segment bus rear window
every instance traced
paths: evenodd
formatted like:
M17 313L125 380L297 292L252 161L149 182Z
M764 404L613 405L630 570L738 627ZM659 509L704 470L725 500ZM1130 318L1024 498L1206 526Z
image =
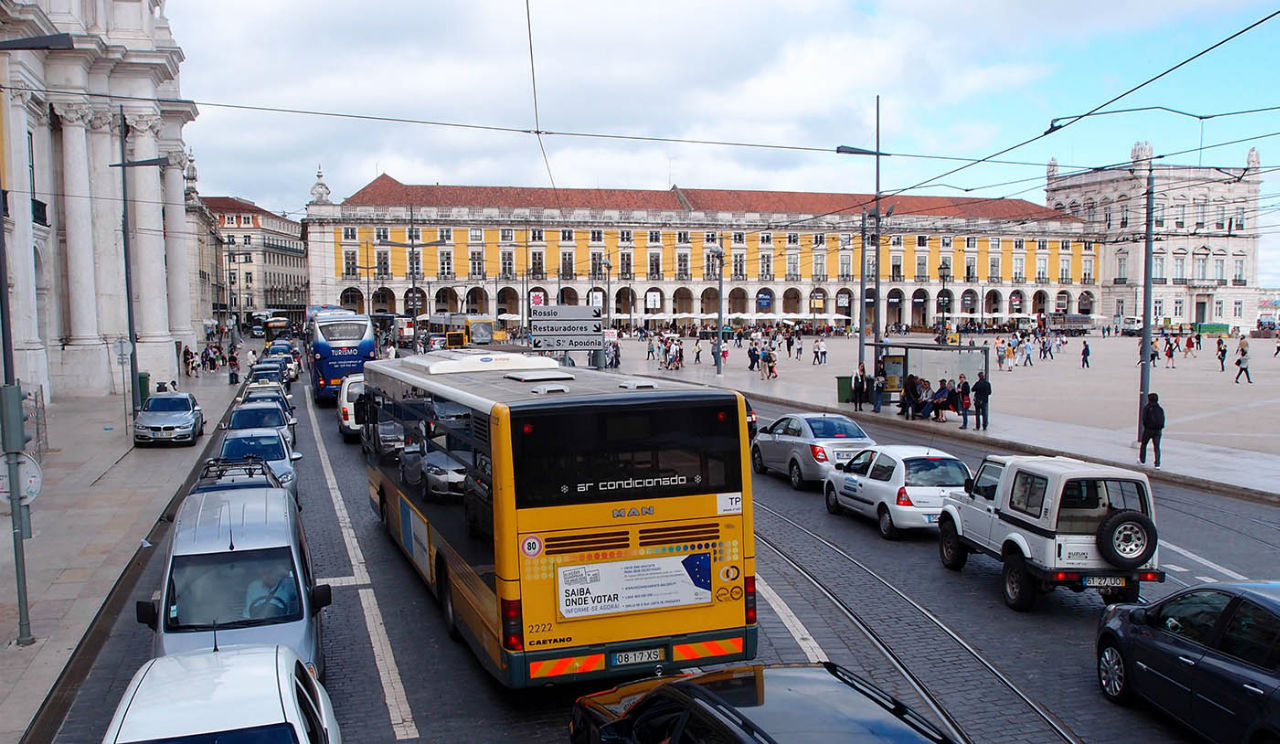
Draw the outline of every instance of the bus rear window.
M512 423L517 508L527 508L742 491L742 482L738 416L734 402L631 407L625 406L571 408L558 411L513 412Z
M361 322L338 322L317 325L317 332L321 339L328 342L342 342L359 341L363 339L368 329L368 324Z

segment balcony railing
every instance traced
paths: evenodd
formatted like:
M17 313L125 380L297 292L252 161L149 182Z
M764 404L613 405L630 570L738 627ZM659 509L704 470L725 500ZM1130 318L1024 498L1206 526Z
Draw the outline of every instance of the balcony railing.
M656 281L664 279L661 271L649 271L647 275L647 279Z
M1037 275L1035 280L1037 284L1041 285L1045 285L1049 284L1049 277L1046 275Z
M1214 280L1217 286L1226 286L1228 281L1224 278L1219 278Z
M442 271L437 273L437 280L454 280L456 277L454 272L450 271Z
M677 271L675 275L675 281L691 281L691 274L686 271Z
M897 282L904 282L905 280L903 273L895 273L891 275L890 281Z
M359 272L349 271L345 271L342 275L342 279L349 281L356 280L360 278Z
M1011 283L1017 285L1026 283L1026 278L1022 275L1014 275L1011 279Z
M391 281L393 277L389 272L377 272L374 276L374 281Z
M563 280L576 280L576 272L572 270L561 269L558 273L558 277Z
M733 273L731 277L731 281L747 281L747 277L745 273Z
M1168 280L1166 277L1152 277L1151 281L1153 285L1163 285L1167 284Z
M1085 275L1081 280L1081 285L1094 285L1095 281L1094 277L1090 275Z
M1188 285L1188 279L1184 277L1176 277L1172 279L1172 285Z
M930 277L926 274L919 274L919 273L915 275L914 280L917 283L927 283L930 281Z
M1000 274L990 274L987 280L988 283L1002 283L1002 278Z
M828 278L826 274L814 274L812 277L812 281L817 282L826 282Z
M634 273L630 271L621 271L618 276L620 280L626 281L630 281L634 279Z
M407 273L405 278L410 280L417 281L421 281L425 278L421 271L414 271Z
M1060 276L1058 282L1061 285L1070 285L1074 282L1070 276Z
M853 281L855 277L850 273L842 273L838 275L838 282L849 282Z
M605 272L601 271L592 271L590 274L590 281L606 281L606 276Z
M1237 277L1232 279L1231 286L1246 286L1247 280L1241 277Z
M500 281L514 281L516 277L513 271L508 270L500 271L499 278Z
M476 281L482 281L486 280L487 276L486 271L480 271L476 272L474 271L469 273L468 279Z
M801 277L799 273L788 272L785 276L785 281L789 281L793 282L800 281Z
M770 272L761 272L758 277L759 281L766 282L770 282L774 280L774 275Z
M1127 277L1117 277L1113 279L1113 285L1127 285L1128 283Z
M528 272L528 277L533 280L540 281L545 281L546 277L545 271L540 269L535 269Z
M964 280L967 283L976 283L978 280L976 273L970 273L965 275Z
M702 279L710 281L716 281L721 277L718 271L712 270L708 270L703 272Z

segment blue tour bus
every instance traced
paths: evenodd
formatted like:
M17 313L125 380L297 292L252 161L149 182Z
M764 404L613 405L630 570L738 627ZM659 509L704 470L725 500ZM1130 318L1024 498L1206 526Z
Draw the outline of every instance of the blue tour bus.
M317 314L312 321L310 345L311 355L311 372L314 398L318 401L336 399L344 376L362 371L365 362L376 358L376 347L373 326L369 315L359 315L347 312Z

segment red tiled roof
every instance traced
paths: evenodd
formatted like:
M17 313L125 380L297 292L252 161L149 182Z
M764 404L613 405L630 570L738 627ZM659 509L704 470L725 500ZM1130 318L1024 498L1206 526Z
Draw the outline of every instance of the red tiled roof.
M216 196L202 196L201 200L209 210L217 214L242 214L255 213L295 222L296 221L272 212L257 205L250 201L236 197Z
M693 211L751 212L763 214L855 215L872 208L875 195L830 193L672 188L668 190L602 189L563 189L514 187L406 185L383 173L342 203L348 206L419 206L454 207L631 209L685 211L684 197ZM882 196L882 209L886 211L893 205L896 215L906 216L997 219L1002 220L1074 220L1066 214L1023 200L946 197L942 196Z

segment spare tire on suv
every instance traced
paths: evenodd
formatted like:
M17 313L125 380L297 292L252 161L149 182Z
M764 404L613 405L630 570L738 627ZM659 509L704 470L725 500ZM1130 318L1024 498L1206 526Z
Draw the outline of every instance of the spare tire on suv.
M1126 509L1113 512L1104 519L1097 532L1096 543L1104 560L1120 569L1132 569L1137 568L1148 562L1156 552L1158 537L1154 521L1139 511Z

